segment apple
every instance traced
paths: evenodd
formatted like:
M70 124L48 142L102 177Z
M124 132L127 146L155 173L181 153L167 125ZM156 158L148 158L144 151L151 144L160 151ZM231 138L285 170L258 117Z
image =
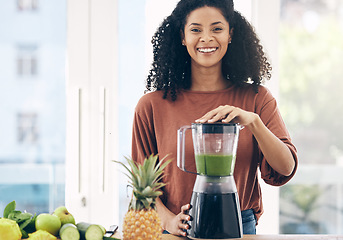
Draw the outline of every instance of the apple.
M35 221L35 224L36 230L44 230L54 235L55 236L57 236L61 227L61 223L60 219L56 215L44 213L42 213L38 215Z
M73 216L70 212L68 212L67 208L65 206L61 206L57 208L56 208L53 214L57 216L60 220L62 225L66 224L67 223L71 223L75 225L75 220Z

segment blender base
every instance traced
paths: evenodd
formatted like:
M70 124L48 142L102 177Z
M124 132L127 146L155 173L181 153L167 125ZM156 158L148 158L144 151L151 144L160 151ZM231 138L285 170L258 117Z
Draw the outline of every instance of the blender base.
M191 202L192 207L189 213L193 220L188 222L191 228L187 230L188 236L186 237L193 239L219 239L242 238L242 229L241 214L237 192L229 193L215 194L201 193L193 192Z

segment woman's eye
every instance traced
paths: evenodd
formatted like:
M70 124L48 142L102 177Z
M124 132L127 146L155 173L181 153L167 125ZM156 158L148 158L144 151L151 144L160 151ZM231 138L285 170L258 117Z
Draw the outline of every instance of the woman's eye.
M218 27L217 27L213 29L216 33L217 32L223 30L222 28Z
M191 32L195 32L196 33L200 32L200 29L191 29Z

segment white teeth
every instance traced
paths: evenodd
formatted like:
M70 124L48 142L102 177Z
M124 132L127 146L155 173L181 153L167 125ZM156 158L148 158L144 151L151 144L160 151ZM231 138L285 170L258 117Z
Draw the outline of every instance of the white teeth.
M200 52L207 53L216 51L216 48L198 48L199 53Z

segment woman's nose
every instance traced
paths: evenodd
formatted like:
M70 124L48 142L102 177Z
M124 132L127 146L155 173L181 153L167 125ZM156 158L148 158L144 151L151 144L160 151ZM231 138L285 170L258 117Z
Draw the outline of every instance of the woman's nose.
M212 33L207 31L203 31L203 33L200 40L202 42L209 42L213 40L213 38Z

